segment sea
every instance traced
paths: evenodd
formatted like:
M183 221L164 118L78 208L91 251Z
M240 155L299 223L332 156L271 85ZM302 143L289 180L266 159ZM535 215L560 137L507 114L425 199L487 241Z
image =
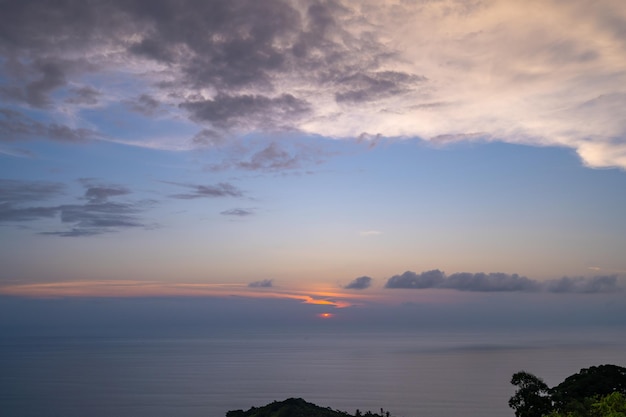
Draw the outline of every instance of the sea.
M524 370L540 377L551 387L582 368L608 363L626 367L626 330L614 327L608 328L533 330L458 329L452 330L347 330L322 328L306 329L253 329L213 332L209 330L169 336L97 335L1 335L0 340L0 415L6 417L224 417L228 410L247 409L297 396L321 406L353 413L357 410L380 412L381 407L395 417L513 417L507 402L516 389L509 383L513 373Z

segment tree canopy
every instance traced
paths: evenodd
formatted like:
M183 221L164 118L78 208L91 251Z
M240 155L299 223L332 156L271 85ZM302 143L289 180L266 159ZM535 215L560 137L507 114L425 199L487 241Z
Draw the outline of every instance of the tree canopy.
M577 373L568 377L562 382L551 389L538 377L527 372L521 371L514 374L511 380L512 384L519 387L509 401L509 406L515 410L516 417L626 417L626 368L614 365L601 365L582 369Z

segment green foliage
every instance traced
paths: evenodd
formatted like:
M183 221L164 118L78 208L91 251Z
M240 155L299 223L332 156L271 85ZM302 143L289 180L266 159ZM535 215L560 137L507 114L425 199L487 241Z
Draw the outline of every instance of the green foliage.
M576 411L567 411L559 412L555 411L547 415L546 417L626 417L626 396L618 392L613 392L612 394L594 399L588 398L586 402L587 406Z
M626 417L626 369L615 365L602 365L583 369L578 373L570 376L558 385L550 389L540 378L526 372L519 372L513 375L511 383L519 388L509 402L509 406L515 410L516 417Z
M598 397L603 397L615 392L626 394L626 369L615 365L601 365L582 369L579 373L569 376L561 383L550 390L552 399L557 410L568 412L584 412L588 410L591 404L585 399L592 399Z
M626 417L626 395L619 392L614 392L602 398L591 405L591 415L594 417Z

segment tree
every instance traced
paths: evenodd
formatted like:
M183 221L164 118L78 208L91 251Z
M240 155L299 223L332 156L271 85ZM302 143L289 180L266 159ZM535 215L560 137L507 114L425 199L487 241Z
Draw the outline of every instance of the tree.
M591 415L594 417L626 417L626 396L618 392L614 392L602 398L592 405L591 410Z
M626 396L618 392L613 392L613 393L595 400L588 398L585 402L587 406L576 411L554 411L545 417L626 417Z
M580 372L568 377L561 383L550 390L551 397L557 410L561 412L585 413L591 405L590 399L605 397L614 392L616 392L626 395L626 368L621 367L614 365L601 365L581 369Z
M518 387L517 391L509 400L509 406L515 410L516 417L541 417L548 414L552 411L552 402L549 393L549 388L543 380L530 373L524 371L516 372L513 376L510 383Z

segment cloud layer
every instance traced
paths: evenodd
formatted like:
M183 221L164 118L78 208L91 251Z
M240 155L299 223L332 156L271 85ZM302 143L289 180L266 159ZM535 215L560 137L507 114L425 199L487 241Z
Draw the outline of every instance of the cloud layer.
M439 270L430 270L419 274L411 271L407 271L400 275L394 275L387 280L384 288L397 289L452 289L460 291L483 292L537 292L542 291L554 293L611 293L623 290L616 275L588 277L564 277L557 279L545 281L539 281L515 274L497 273L473 273L465 272L448 275Z
M589 167L626 167L626 32L626 10L619 0L559 2L555 0L519 2L505 0L481 1L443 0L438 2L270 0L261 3L238 0L169 1L45 2L24 0L4 2L0 7L0 97L5 104L0 109L0 141L17 141L39 138L76 142L98 139L119 140L83 119L83 110L104 111L118 103L143 116L186 121L197 125L199 136L185 139L189 147L256 132L300 132L340 138L416 137L437 142L487 140L573 148ZM288 156L270 147L246 166L268 169L267 158L285 167L291 166ZM131 80L121 88L115 80ZM46 116L34 119L32 109ZM175 148L181 144L166 144L164 148Z

